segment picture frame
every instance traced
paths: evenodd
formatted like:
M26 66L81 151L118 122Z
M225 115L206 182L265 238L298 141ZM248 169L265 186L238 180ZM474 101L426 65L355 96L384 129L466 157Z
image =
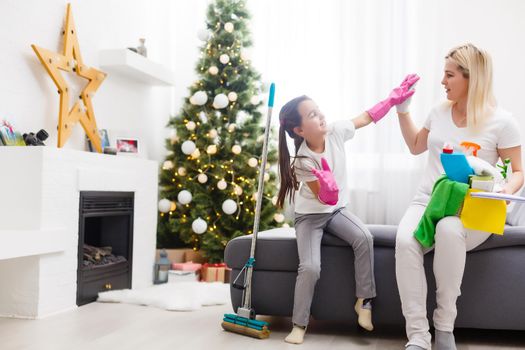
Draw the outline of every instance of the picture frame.
M136 155L139 153L139 140L136 138L122 138L118 137L120 138L116 138L116 144L117 154Z
M109 135L107 129L99 129L99 134L101 141L101 143L102 153L105 147L111 147ZM87 135L86 136L86 147L89 152L96 152L96 151L91 142L91 141Z

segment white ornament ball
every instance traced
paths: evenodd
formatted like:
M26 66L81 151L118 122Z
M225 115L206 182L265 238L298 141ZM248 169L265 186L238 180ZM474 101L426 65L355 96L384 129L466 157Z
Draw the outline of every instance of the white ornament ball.
M203 28L199 30L198 29L197 35L199 39L199 40L203 41L207 41L210 35L209 31L207 29Z
M165 198L162 198L158 203L158 208L160 212L165 213L169 212L171 207L171 201Z
M240 154L242 150L241 146L237 145L234 145L231 150L233 151L231 152L237 155Z
M268 181L270 179L270 175L267 173L265 173L264 176L264 181Z
M165 170L169 170L174 168L174 164L171 160L168 160L164 161L162 168Z
M209 132L209 137L213 139L217 137L218 135L218 133L216 129L211 129Z
M221 56L220 54L219 60L222 64L226 64L230 61L230 57L226 54L222 54Z
M206 92L202 91L197 91L191 96L190 101L190 103L194 105L202 106L203 105L207 102L208 98Z
M207 229L207 225L206 221L205 221L199 217L195 220L193 221L192 226L192 230L197 234L203 234Z
M185 168L183 167L179 167L177 171L177 173L181 176L185 176L187 172Z
M271 201L273 205L277 205L278 198L279 197L275 196L273 197L272 197Z
M193 153L196 149L196 146L194 142L190 140L187 140L183 142L181 146L181 149L184 154L189 155Z
M255 95L251 97L250 102L251 104L255 105L259 103L259 101L260 101L258 96L256 95Z
M215 145L209 145L207 148L206 152L211 155L216 154L217 152L217 146Z
M217 184L217 188L221 190L222 190L226 189L227 185L226 181L224 180L220 180Z
M255 158L250 158L248 161L248 165L253 168L254 166L255 168L258 164L258 160Z
M236 116L236 119L239 124L241 124L245 122L250 116L249 114L243 111L239 111Z
M227 107L229 102L227 97L226 95L221 93L221 94L216 95L214 99L213 106L216 109L221 109Z
M239 196L242 195L243 191L241 187L239 186L235 186L234 191L235 194Z
M222 209L225 214L230 215L236 212L237 209L237 205L235 201L231 199L228 199L224 201L222 205Z
M200 149L194 149L196 150L192 153L191 154L191 158L193 159L197 159L199 158L201 154L199 150Z
M205 174L202 174L202 173L198 175L198 179L197 177L199 183L203 184L207 182L208 178L209 177Z
M190 121L186 123L186 126L187 130L192 131L196 128L196 126L195 122L191 121Z
M226 32L231 33L234 31L234 27L233 23L229 22L228 22L224 24L224 28Z
M281 226L284 228L288 228L291 226L287 223L285 223Z
M279 223L283 222L285 218L283 214L277 213L273 216L274 220L278 223Z
M237 100L238 96L236 92L232 91L233 92L229 92L227 98L228 96L228 98L231 102L235 102Z
M210 66L208 70L208 72L212 75L217 75L219 71L218 67L216 66Z
M185 190L183 190L178 194L177 198L180 203L184 205L190 203L192 199L192 195L189 191Z
M199 119L200 119L202 123L206 123L208 122L208 118L206 114L207 113L201 112L199 114Z
M228 126L228 130L230 133L235 131L235 130L237 126L235 123L230 124Z

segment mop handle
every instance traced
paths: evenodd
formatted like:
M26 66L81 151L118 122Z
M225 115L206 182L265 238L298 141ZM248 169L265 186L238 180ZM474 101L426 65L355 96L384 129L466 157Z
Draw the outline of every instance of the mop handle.
M251 309L251 286L253 270L253 266L259 223L261 207L263 196L264 180L264 176L267 160L267 154L271 117L273 108L275 91L275 85L273 82L270 87L267 118L264 139L262 155L262 159L259 171L259 177L257 197L255 212L253 231L250 254L250 263L247 267L246 272L245 284L246 288L243 293L243 307L246 311Z
M274 101L275 89L275 85L273 82L270 87L268 105L268 109L265 133L264 135L264 139L262 155L262 159L259 171L259 177L257 197L254 221L252 242L250 254L251 259L255 257L255 248L257 236L259 228L260 214L263 196L264 182L264 177L267 161L268 144L269 140L270 128L271 119Z

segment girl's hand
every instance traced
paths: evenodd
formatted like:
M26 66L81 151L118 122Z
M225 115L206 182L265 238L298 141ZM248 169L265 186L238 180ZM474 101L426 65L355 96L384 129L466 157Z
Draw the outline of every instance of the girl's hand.
M400 104L404 102L408 99L415 93L415 89L411 89L414 84L419 80L419 76L416 74L408 74L405 78L399 87L394 88L388 97L388 98L380 102L367 111L371 118L376 123L385 116L394 105Z
M320 191L319 189L318 199L323 203L329 205L336 205L338 201L338 197L339 189L336 182L332 172L325 158L321 159L322 166L322 170L312 169L312 173L317 177L320 185Z

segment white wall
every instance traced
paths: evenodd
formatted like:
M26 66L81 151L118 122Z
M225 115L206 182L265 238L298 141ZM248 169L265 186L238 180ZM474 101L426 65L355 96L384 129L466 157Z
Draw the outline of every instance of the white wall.
M430 103L442 100L444 95L440 82L443 70L443 58L450 48L468 42L472 43L488 51L493 58L494 72L494 92L499 105L513 113L520 124L524 142L525 142L525 106L522 102L523 96L523 83L525 79L525 69L523 65L523 57L525 57L525 41L523 37L525 30L525 2L518 0L506 0L497 2L489 0L468 0L456 1L452 0L426 1L408 0L414 7L414 11L418 20L412 24L409 38L417 50L415 70L433 67L435 75L420 82L418 89L427 93L423 103ZM413 103L418 104L419 96Z
M47 145L56 145L59 98L54 84L38 60L30 45L34 44L55 51L62 51L61 29L65 14L67 0L2 0L0 4L0 22L3 29L0 33L0 40L3 46L0 62L2 77L0 81L0 119L8 119L20 132L36 131L44 127L50 135ZM138 0L98 0L82 1L72 0L72 9L84 64L99 67L99 50L138 46L138 37L145 37L149 59L171 68L176 68L175 54L180 57L184 55L176 51L170 29L174 19L171 0L142 1ZM161 160L164 153L164 126L172 110L173 87L153 87L136 82L108 71L108 77L96 93L93 104L98 127L108 129L111 136L138 137L144 147L144 157ZM79 123L64 148L84 149L84 132Z

